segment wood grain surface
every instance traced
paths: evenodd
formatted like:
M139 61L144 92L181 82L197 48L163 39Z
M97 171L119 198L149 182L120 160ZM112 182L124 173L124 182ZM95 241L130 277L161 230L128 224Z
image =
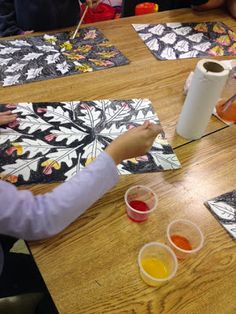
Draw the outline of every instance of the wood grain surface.
M117 186L98 201L83 215L63 232L48 240L28 243L60 314L127 313L152 313L229 314L236 313L236 244L205 207L204 201L235 188L236 176L235 158L236 154L236 125L228 127L212 116L205 135L201 140L189 142L175 135L175 127L184 99L182 91L184 83L190 71L194 69L199 59L189 59L170 61L159 61L155 59L132 28L131 23L222 21L236 31L236 22L223 11L215 11L196 13L187 9L122 19L95 24L117 48L121 50L131 61L129 65L102 71L6 88L0 88L1 102L38 101L51 101L108 99L150 98L163 126L168 138L182 164L181 170L139 175L122 176ZM176 278L158 288L149 287L140 279L137 261L138 252L145 243L152 241L166 242L166 225L176 218L187 218L198 224L205 236L205 243L203 249L193 257L180 262ZM144 184L154 189L159 199L159 205L148 221L142 224L136 224L128 219L125 212L124 195L127 188L136 184ZM36 194L50 190L57 184L39 185L28 187Z

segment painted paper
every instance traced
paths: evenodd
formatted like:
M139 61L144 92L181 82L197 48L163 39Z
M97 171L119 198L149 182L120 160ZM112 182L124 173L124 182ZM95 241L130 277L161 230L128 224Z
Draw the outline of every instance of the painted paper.
M211 212L215 217L217 220L234 239L236 239L236 190L233 190L233 191L223 194L206 202L205 204L206 206Z
M9 40L0 40L0 81L3 86L7 86L21 84L36 81L95 71L117 66L128 64L129 60L105 38L103 34L95 27L88 27L80 29L75 39L70 39L71 34L67 32L50 35L27 37L19 39Z
M203 23L175 23L153 24L133 24L134 29L136 30L141 38L157 59L164 60L169 60L200 57L236 55L236 35L228 26L221 22L205 22Z
M43 182L62 181L67 180L95 159L113 139L131 128L143 124L145 120L159 124L160 122L154 111L150 101L146 99L133 99L131 100L109 100L81 101L50 103L24 103L4 105L0 105L0 110L11 110L18 115L18 120L0 129L0 175L2 179L18 185L25 184ZM180 164L170 145L165 138L164 130L156 139L150 151L147 155L123 161L118 167L119 174L144 173L176 169L180 168Z

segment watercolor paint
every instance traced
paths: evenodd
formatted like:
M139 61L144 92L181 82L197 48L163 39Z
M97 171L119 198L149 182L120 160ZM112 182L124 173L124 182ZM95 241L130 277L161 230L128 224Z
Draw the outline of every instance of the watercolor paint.
M133 200L129 202L129 205L134 209L138 211L143 212L141 213L133 212L132 217L128 217L132 220L136 222L141 222L147 220L148 217L148 213L146 214L144 214L144 212L148 212L150 210L149 206L144 202L139 200Z
M149 258L144 258L142 261L142 266L146 273L147 273L151 276L157 279L162 279L168 277L169 273L167 268L165 264L162 260L155 258L151 257Z
M236 100L235 100L228 105L226 109L225 102L225 100L222 100L221 102L220 100L216 106L216 111L219 117L224 120L230 122L236 122Z
M171 239L174 244L178 247L184 250L192 251L192 247L188 239L182 236L175 234L171 236Z

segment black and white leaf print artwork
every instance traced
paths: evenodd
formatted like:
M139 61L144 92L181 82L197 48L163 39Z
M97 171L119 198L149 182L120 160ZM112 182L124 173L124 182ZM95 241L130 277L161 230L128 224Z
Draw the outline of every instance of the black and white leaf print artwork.
M174 32L179 35L185 36L191 32L192 28L190 27L177 27L179 28L174 28Z
M11 110L19 116L15 122L0 128L0 177L5 180L18 185L31 183L61 181L66 180L86 166L98 156L116 137L130 129L142 124L146 120L157 124L161 123L153 110L151 103L148 99L112 100L104 100L49 103L22 103L6 105L0 105L0 111ZM152 172L177 169L181 167L177 157L168 143L162 130L155 140L151 149L147 155L123 161L118 167L118 173L123 174Z
M172 33L169 33L167 34L162 37L161 36L159 40L165 43L166 44L173 44L175 43L177 38L176 34Z
M205 203L206 206L211 212L219 222L235 240L236 238L236 190L233 190L233 191L223 194L217 197L206 202Z
M177 42L175 46L174 45L174 49L175 49L182 52L188 52L189 50L189 43L187 41L183 40L182 40L178 42Z
M176 55L174 49L170 47L166 47L165 50L164 48L161 54L161 56L163 59L167 59L172 60L176 59Z
M174 23L152 24L133 24L134 29L137 31L140 37L156 58L162 60L169 60L209 56L213 56L236 55L236 35L228 26L221 22L205 22L201 23Z
M19 81L21 74L17 74L12 76L9 75L4 78L3 83L4 86L13 85L17 84L18 82L19 84Z
M154 39L149 40L151 41L147 41L147 45L150 49L154 51L158 51L159 47L159 45L158 40L154 38Z
M156 35L162 35L165 29L164 25L159 24L159 25L153 27L149 29L149 32Z
M37 77L42 73L43 67L39 67L41 68L32 68L28 70L26 74L26 78L27 80L32 79Z
M24 68L25 64L21 64L18 63L14 64L13 64L7 68L6 72L11 73L12 73L22 70Z
M103 34L95 27L84 27L79 30L75 39L70 39L70 32L58 33L51 35L46 34L39 36L28 36L22 39L7 40L3 39L0 40L0 82L3 86L7 86L54 78L105 69L108 68L128 64L129 60L105 38Z
M187 36L187 40L188 39L193 42L200 43L202 41L204 34L202 33L198 33L196 34L192 34L194 35Z

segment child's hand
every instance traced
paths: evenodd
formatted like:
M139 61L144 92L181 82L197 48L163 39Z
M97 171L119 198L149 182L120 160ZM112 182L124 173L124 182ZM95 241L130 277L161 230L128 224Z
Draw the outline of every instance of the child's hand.
M17 115L12 113L11 111L7 111L3 112L0 112L0 125L2 125L7 124L16 120L17 116Z
M89 8L96 8L100 1L101 0L86 0L86 4L87 4Z
M148 152L152 145L156 137L162 130L160 125L153 124L147 121L143 125L133 128L121 135L110 144L105 150L113 159L116 164L118 164L125 159L141 156Z

